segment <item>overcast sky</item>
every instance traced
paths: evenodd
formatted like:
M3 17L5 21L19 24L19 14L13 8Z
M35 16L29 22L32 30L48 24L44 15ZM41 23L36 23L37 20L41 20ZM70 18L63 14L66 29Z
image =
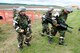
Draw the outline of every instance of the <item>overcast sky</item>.
M46 5L57 5L61 6L74 5L79 5L80 7L80 0L1 0L0 3L16 3L29 4L33 4Z

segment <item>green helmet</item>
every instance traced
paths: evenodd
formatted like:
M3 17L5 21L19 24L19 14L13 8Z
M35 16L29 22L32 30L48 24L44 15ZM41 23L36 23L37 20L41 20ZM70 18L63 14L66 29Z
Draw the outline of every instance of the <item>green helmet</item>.
M21 6L16 10L20 12L25 12L26 10L27 9L23 6Z

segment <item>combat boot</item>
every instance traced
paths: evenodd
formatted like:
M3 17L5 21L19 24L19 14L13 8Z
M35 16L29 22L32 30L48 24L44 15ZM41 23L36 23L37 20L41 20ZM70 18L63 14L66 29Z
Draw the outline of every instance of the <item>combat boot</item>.
M64 43L64 37L60 37L59 40L59 45L63 45Z
M18 43L18 48L20 49L24 49L23 48L22 44L23 45L21 42L19 45Z
M24 42L24 44L28 45L26 46L30 46L32 45L28 42Z

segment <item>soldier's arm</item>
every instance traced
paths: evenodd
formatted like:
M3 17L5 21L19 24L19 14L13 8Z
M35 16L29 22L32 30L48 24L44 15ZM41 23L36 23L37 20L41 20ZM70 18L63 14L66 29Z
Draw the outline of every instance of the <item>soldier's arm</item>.
M56 20L52 20L52 25L56 27L60 25L59 24L58 25Z
M28 20L28 26L27 31L30 33L32 33L31 25L31 21L30 17L27 16Z
M13 25L16 29L17 26L19 26L18 21L18 17L16 17L18 16L14 17L13 21Z
M13 21L13 25L17 32L19 32L21 28L19 26L19 20L17 16L15 17L14 17Z
M31 27L31 20L29 16L28 19L28 27Z

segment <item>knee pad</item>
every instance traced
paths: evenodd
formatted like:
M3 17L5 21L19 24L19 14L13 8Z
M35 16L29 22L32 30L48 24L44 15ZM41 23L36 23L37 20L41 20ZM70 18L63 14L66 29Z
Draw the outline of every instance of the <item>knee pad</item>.
M60 37L59 40L64 40L64 37Z

